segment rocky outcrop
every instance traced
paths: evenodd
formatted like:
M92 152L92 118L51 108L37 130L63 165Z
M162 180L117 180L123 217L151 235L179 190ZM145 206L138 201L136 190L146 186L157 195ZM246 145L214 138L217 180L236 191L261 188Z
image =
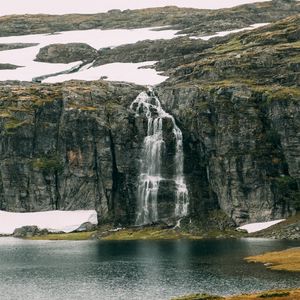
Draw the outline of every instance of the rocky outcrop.
M4 51L8 50L24 48L36 46L39 44L33 43L10 43L4 44L0 43L0 51Z
M40 49L36 57L35 61L53 63L69 63L79 61L87 62L91 62L95 58L97 54L97 50L90 46L86 44L82 43L69 43L67 44L52 44L44 47Z
M18 68L20 67L12 64L6 64L0 63L0 70L13 70Z
M156 40L152 41L148 40L138 42L134 44L123 45L117 47L100 49L97 57L92 66L97 66L109 63L118 62L130 62L135 63L147 61L160 61L159 65L163 65L165 66L164 70L173 67L166 63L170 57L177 58L177 62L187 55L191 55L196 53L200 53L206 49L212 47L210 42L199 40L192 40L187 37L180 37L169 40Z
M17 238L29 238L35 236L39 236L46 235L48 234L48 230L44 229L40 230L37 226L23 226L23 227L15 229L13 233L13 236Z

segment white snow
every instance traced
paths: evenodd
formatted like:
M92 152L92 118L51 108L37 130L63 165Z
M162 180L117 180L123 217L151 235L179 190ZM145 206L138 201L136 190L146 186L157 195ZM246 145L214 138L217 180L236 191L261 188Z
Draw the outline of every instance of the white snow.
M34 14L38 13L55 14L78 13L83 13L85 14L90 13L105 12L112 9L118 9L122 10L129 9L138 9L150 7L162 7L167 6L190 7L204 9L215 9L235 6L247 3L260 2L266 2L266 0L220 0L216 1L198 0L132 0L128 1L122 0L65 0L9 0L0 6L0 15L17 14Z
M148 61L150 62L134 63L113 63L91 68L86 69L84 68L76 73L66 74L56 76L47 78L42 82L49 83L55 83L73 79L82 80L97 80L103 76L107 77L107 80L114 81L122 81L129 82L142 85L155 85L165 81L168 77L160 75L153 69L146 68L146 69L140 67L153 65L156 61Z
M97 49L105 47L115 47L124 44L136 43L137 41L144 40L169 39L173 38L178 31L169 29L161 30L155 30L157 29L166 27L152 27L150 28L128 29L123 29L103 30L99 29L81 30L58 32L54 34L39 34L15 36L4 37L0 37L0 43L39 43L39 45L35 47L30 47L25 49L38 49L46 45L57 43L63 43L63 44L76 42L79 43L86 43ZM4 52L12 51L14 50L9 50ZM16 49L19 50L26 50L24 49Z
M257 24L253 24L248 27L227 31L223 31L215 33L217 34L206 36L202 36L198 37L196 36L192 36L189 38L194 39L201 39L206 41L212 38L218 37L222 37L228 35L232 33L236 33L248 30L252 30L260 27L268 25L270 23L255 23Z
M73 231L77 229L84 223L89 222L96 225L98 224L97 218L97 214L95 210L78 210L76 211L47 211L43 212L21 213L8 212L4 211L0 211L0 234L6 234L4 235L12 234L16 228L19 228L25 226L36 226L42 229L46 229L51 232L63 232L68 233Z
M241 226L236 229L240 229L245 230L249 233L251 233L255 232L260 231L267 228L279 223L285 221L285 219L279 219L281 220L267 221L269 222L252 223Z
M4 51L0 51L0 63L8 63L24 67L13 70L0 70L0 80L18 80L31 81L33 78L48 74L51 74L68 70L80 63L76 62L68 64L56 64L35 62L34 60L40 49L47 45L58 43L72 43L77 42L86 43L97 49L108 47L114 47L126 44L135 43L140 40L149 39L149 40L162 39L170 39L174 37L177 32L176 30L169 30L155 31L154 28L141 28L143 29L125 30L101 30L97 29L89 30L64 32L56 34L46 34L20 36L0 37L0 43L39 43L39 45L31 47ZM151 85L152 78L155 74L155 70L150 70L139 73L144 80L141 81ZM124 70L124 67L121 71L129 76L132 69ZM150 76L149 83L145 81L146 73ZM68 76L68 79L75 79L75 72L73 77ZM163 79L158 76L156 80L158 82ZM128 81L123 76L122 80ZM117 73L120 71L114 69ZM103 74L99 73L99 77ZM87 75L91 73L90 70Z

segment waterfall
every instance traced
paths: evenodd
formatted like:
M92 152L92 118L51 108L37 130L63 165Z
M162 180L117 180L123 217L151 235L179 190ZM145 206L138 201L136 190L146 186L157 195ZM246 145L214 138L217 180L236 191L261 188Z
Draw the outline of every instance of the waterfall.
M140 93L130 106L131 110L135 112L136 116L144 115L147 119L147 135L144 139L143 144L143 149L141 155L141 162L138 189L138 199L136 225L149 224L158 220L158 216L157 199L160 182L165 179L161 174L162 155L165 149L165 142L163 136L163 119L170 119L173 127L172 131L176 141L175 168L175 173L172 179L175 183L175 209L174 213L175 217L182 217L188 214L189 199L183 171L184 158L183 149L183 141L182 132L176 124L174 117L164 111L159 100L154 94L153 90L149 89L148 93L144 92Z

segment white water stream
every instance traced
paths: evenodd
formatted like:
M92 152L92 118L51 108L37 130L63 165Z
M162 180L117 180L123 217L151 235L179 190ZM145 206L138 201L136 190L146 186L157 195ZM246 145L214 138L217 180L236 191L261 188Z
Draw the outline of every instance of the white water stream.
M182 132L176 124L174 118L163 109L159 100L151 89L147 92L140 93L136 99L132 103L130 107L136 114L136 116L145 115L148 121L147 131L147 135L144 139L143 144L143 151L141 157L141 163L139 179L138 194L138 200L136 225L140 225L147 224L158 221L159 217L158 210L158 195L160 182L166 179L170 180L170 178L163 178L161 173L162 157L165 148L165 144L163 126L164 119L170 119L172 123L173 127L172 131L176 140L175 169L175 173L172 179L175 183L175 207L174 216L179 217L186 216L188 212L189 201L188 192L183 172L183 165L184 161Z

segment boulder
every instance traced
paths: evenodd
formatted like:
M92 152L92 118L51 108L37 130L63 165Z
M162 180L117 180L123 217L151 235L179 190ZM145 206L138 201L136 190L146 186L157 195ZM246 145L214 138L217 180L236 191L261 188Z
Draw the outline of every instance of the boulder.
M78 232L89 231L93 231L97 229L97 225L93 224L90 222L86 222L82 224L81 224L79 228L75 231Z
M26 238L36 236L46 235L48 234L48 230L47 229L43 229L41 230L36 226L22 226L24 227L17 228L14 230L13 235L14 237L21 238Z
M69 43L67 44L54 44L48 45L40 49L39 53L37 55L35 60L40 62L55 63L69 63L73 62L80 61L88 62L94 60L97 54L97 50L90 46L86 44L82 43Z

